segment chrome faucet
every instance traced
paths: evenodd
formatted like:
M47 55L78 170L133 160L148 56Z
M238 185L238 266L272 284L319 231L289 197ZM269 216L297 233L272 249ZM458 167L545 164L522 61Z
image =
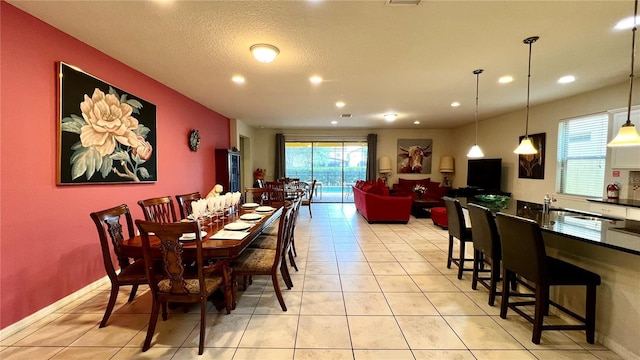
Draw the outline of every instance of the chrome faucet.
M552 196L548 193L546 193L544 197L543 206L543 224L547 224L549 221L549 216L551 205L552 202L556 202L557 200L556 198Z

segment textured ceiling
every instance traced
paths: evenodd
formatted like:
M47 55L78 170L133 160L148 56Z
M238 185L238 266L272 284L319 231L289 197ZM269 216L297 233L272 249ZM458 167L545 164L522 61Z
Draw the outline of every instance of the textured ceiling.
M417 6L393 6L384 1L11 1L10 3L227 117L239 119L253 126L269 128L328 128L332 120L338 120L340 128L411 128L415 119L421 121L420 128L450 128L473 122L476 78L471 72L478 68L486 69L480 77L480 119L524 108L526 103L526 83L528 48L521 40L537 34L541 39L533 45L531 100L532 105L627 81L630 65L631 31L616 31L612 29L617 21L633 14L633 1L423 1ZM281 50L273 64L258 63L251 55L248 48L254 43L271 43ZM559 77L568 74L576 76L575 83L562 85L555 83ZM388 112L399 113L395 123L386 123L381 116ZM506 74L514 76L514 82L503 85L496 80ZM323 76L324 82L316 86L308 82L311 75ZM246 83L239 85L230 81L233 75L244 75ZM338 99L347 103L343 110L335 107ZM338 118L341 113L354 114L350 119ZM449 106L454 100L463 105L455 109Z

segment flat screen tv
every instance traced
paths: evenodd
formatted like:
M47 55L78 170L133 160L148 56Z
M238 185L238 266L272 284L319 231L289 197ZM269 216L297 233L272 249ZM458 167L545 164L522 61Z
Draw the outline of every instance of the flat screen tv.
M468 159L467 186L488 191L500 191L501 181L501 159Z

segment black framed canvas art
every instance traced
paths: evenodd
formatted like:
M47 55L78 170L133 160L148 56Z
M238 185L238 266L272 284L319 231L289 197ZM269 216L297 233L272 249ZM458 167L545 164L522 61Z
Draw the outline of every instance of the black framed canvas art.
M156 109L155 105L92 76L70 65L60 62L58 69L59 88L58 157L57 172L58 184L78 184L147 183L157 181Z
M545 151L546 133L539 133L537 134L529 135L529 137L532 142L534 147L538 150L537 154L525 155L519 154L518 164L519 162L518 171L519 178L540 179L544 179L545 157ZM519 136L519 142L521 142L524 136Z

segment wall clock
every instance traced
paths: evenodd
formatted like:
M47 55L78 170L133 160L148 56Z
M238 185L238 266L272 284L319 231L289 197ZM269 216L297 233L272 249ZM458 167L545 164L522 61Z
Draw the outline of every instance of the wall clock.
M192 152L193 151L197 151L200 145L200 138L199 131L197 130L193 130L190 132L189 139L189 146Z

